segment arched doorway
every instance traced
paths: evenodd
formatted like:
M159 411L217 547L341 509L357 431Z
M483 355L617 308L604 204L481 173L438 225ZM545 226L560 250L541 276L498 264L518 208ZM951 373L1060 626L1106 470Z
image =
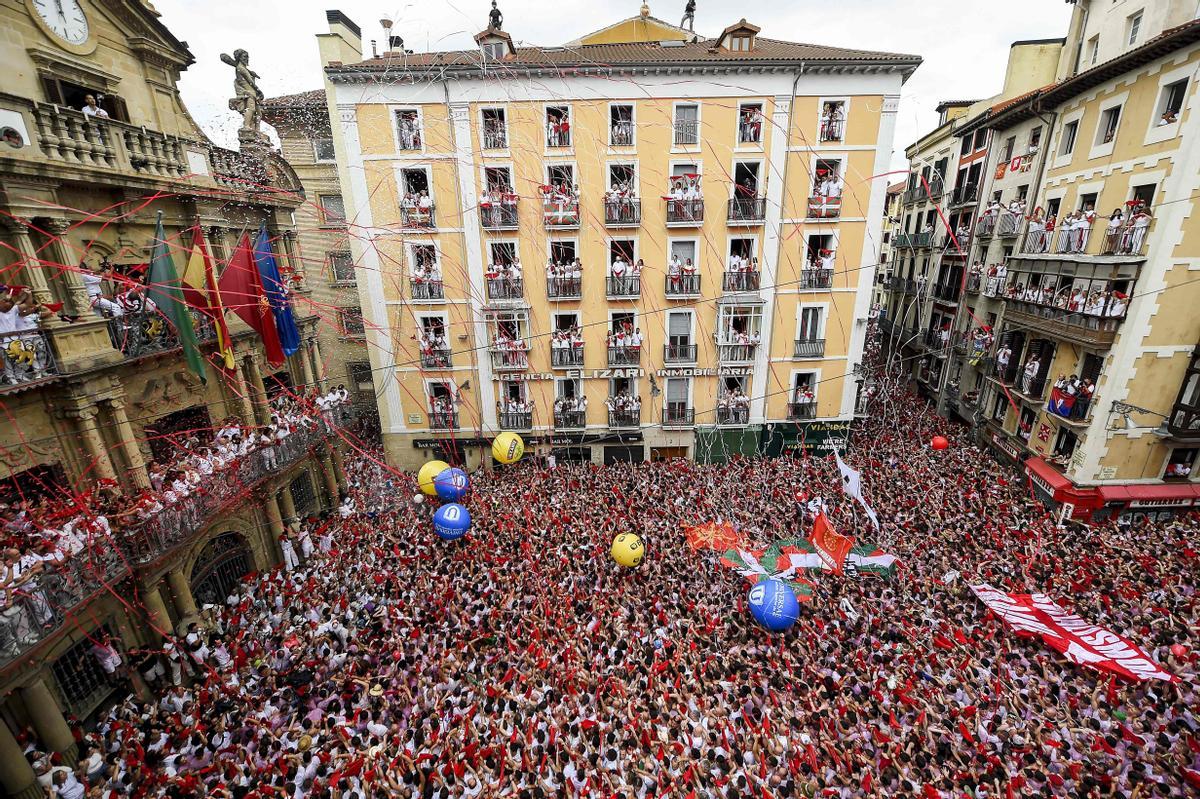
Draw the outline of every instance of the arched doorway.
M245 539L240 533L230 531L220 534L207 543L193 566L190 581L193 597L198 607L207 604L223 605L232 588L248 573L254 569L253 555Z

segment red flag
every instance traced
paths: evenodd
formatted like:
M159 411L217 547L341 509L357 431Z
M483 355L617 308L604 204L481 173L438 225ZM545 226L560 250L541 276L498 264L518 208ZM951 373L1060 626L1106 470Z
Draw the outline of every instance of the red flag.
M961 722L959 722L958 727L961 734L967 742L972 744L974 743L974 739L967 727Z
M181 279L181 287L186 301L195 308L211 318L216 329L218 349L224 369L231 370L235 369L235 359L229 333L224 316L224 311L213 263L206 246L200 228L197 224L193 229L193 238L188 261Z
M268 362L274 365L283 363L285 359L273 314L252 255L252 250L248 235L244 232L233 255L218 282L219 292L227 308L236 314L260 335Z
M843 573L844 561L854 543L854 538L837 533L830 524L823 513L818 513L814 522L812 534L810 540L814 547L825 568L839 575Z

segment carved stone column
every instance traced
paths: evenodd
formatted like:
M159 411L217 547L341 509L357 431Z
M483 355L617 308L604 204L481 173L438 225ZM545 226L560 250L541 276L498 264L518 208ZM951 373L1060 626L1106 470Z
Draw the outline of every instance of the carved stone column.
M296 232L292 230L285 230L280 234L276 234L282 241L281 251L286 259L290 270L295 277L296 283L301 287L307 287L306 275L303 260L300 256Z
M328 390L326 368L321 356L318 339L315 336L307 340L307 354L309 359L320 390L324 392Z
M216 225L201 227L205 242L214 261L214 267L219 275L221 264L227 263L233 251L226 241L226 229Z
M187 578L179 568L167 572L166 580L172 600L178 615L181 619L198 616L198 610Z
M91 314L89 297L79 270L79 262L64 238L71 227L69 220L53 218L44 220L43 227L52 237L46 246L51 261L61 270L62 280L66 290L68 306L74 315L83 316Z
M346 492L348 487L345 471L343 455L335 442L331 442L329 447L331 460L332 460L338 485L341 492Z
M320 462L322 476L325 483L326 491L330 499L330 507L336 506L338 502L340 493L339 491L340 487L337 478L337 474L335 470L328 450L324 449L318 449L317 452Z
M21 261L22 269L20 280L28 284L36 301L43 304L54 303L56 300L29 231L30 224L26 221L13 218L3 218L0 222L0 227L13 242ZM62 324L56 316L42 324Z
M243 360L249 384L249 391L254 410L260 424L266 424L270 422L270 410L267 398L265 385L262 373L256 358L252 355L246 355Z
M84 455L88 462L83 469L84 473L98 479L116 480L116 473L104 440L96 420L97 410L95 406L67 412L76 418L80 437L83 443Z
M134 430L126 411L124 398L111 398L105 401L121 442L121 451L131 483L139 490L149 489L151 485L146 463Z
M141 603L147 610L147 618L152 636L159 641L164 634L174 634L174 626L172 622L164 600L157 585L144 588L141 594Z
M233 384L231 388L237 395L239 416L244 424L251 425L256 425L260 423L255 414L255 407L251 387L246 375L246 368L244 360L238 359L235 362L235 371L233 377Z
M37 679L19 691L35 731L43 746L50 751L72 755L75 750L75 741L69 726L50 689L42 679Z
M37 776L29 762L24 756L22 748L6 722L0 720L0 785L9 796L22 796L30 789L36 787ZM36 796L44 795L39 787Z
M297 514L293 496L289 485L284 485L279 492L278 498L280 509L284 523L288 525L297 520Z

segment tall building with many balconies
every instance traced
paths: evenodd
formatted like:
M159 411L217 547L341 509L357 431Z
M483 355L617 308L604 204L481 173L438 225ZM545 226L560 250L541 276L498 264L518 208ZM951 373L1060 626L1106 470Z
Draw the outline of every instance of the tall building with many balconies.
M323 378L304 290L297 287L299 350L281 366L267 364L257 334L230 314L232 368L216 367L212 326L195 314L208 382L187 365L174 327L142 298L159 214L179 273L184 272L196 225L218 265L227 260L239 234L264 229L281 272L303 278L291 215L302 199L296 173L264 145L252 154L216 147L198 128L179 99L175 81L194 59L144 2L75 5L68 19L38 3L8 5L0 57L6 79L0 106L0 238L6 296L27 290L42 307L61 309L34 327L6 330L0 357L4 414L0 491L7 544L0 606L0 788L14 798L44 795L15 735L23 731L70 763L76 746L64 716L86 717L116 689L129 687L103 669L92 648L110 635L118 651L160 647L162 635L197 617L197 606L220 601L246 572L276 565L285 520L329 506L339 495L340 455L322 429L297 430L277 447L236 459L192 492L159 493L164 468L179 468L179 440L210 441L225 419L255 427L269 424L273 395L316 387ZM79 548L65 545L67 524L87 540ZM134 659L128 675L138 689L142 663Z
M562 458L604 461L687 455L711 460L737 453L770 453L842 439L856 402L855 368L862 350L886 192L887 172L899 87L920 61L916 57L791 43L768 38L744 19L708 38L642 14L560 47L516 48L506 30L485 29L472 52L411 53L396 49L362 62L359 31L341 14L330 12L330 33L321 37L331 118L354 254L385 447L392 462L413 466L434 455L475 464L499 429L520 431L538 448Z

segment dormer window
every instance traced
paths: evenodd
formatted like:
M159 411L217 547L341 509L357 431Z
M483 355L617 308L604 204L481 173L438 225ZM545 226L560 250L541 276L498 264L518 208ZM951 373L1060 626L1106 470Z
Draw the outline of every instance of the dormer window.
M511 37L506 33L497 29L490 28L475 35L475 39L485 59L492 60L501 60L516 53Z
M737 23L728 27L723 32L717 43L718 48L722 47L732 52L748 52L754 49L756 35L761 31L759 27L749 23L743 18Z

